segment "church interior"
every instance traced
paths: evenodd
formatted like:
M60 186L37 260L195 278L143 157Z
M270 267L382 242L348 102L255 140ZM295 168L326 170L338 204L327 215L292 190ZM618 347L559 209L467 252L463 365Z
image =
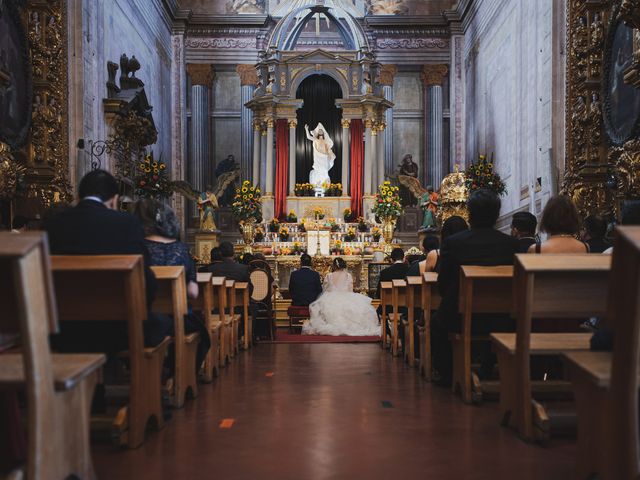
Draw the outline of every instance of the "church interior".
M640 478L639 383L640 337L640 0L0 0L0 479L190 478L341 479L431 478L628 480Z

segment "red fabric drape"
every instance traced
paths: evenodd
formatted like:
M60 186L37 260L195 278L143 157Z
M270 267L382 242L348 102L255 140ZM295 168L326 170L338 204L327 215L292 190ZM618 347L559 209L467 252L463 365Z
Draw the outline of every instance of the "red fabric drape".
M289 127L286 119L278 119L276 125L276 160L275 183L274 192L275 200L274 213L274 217L282 220L287 214L288 176L289 164Z
M363 136L364 132L363 123L361 119L352 119L350 125L350 134L351 138L350 151L350 184L351 206L352 214L355 218L359 216L363 216L363 174L364 152L364 140Z

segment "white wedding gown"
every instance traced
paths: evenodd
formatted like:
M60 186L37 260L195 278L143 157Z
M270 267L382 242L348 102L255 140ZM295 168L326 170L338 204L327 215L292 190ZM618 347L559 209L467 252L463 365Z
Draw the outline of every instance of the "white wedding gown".
M322 295L309 306L310 312L310 320L303 325L302 334L311 335L352 336L380 336L380 330L377 313L371 304L371 299L366 296L353 292L353 280L351 274L345 270L331 273L326 277Z

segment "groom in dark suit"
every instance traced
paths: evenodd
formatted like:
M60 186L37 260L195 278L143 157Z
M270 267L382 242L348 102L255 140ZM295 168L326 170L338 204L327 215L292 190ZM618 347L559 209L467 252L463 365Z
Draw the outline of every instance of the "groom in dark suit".
M315 271L311 268L312 260L308 254L302 254L300 258L301 264L301 268L292 272L290 276L289 289L292 300L292 306L307 306L317 299L322 292L322 287L319 273Z

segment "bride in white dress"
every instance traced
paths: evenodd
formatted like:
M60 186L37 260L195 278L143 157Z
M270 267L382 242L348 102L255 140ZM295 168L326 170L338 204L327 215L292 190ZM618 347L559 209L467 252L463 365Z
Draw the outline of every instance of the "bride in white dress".
M310 320L303 325L302 334L310 335L353 336L380 336L380 330L377 313L371 304L371 299L366 296L353 292L353 279L351 275L346 269L346 263L342 258L338 257L333 260L333 272L327 275L324 282L323 292L321 296L309 306L310 312Z

